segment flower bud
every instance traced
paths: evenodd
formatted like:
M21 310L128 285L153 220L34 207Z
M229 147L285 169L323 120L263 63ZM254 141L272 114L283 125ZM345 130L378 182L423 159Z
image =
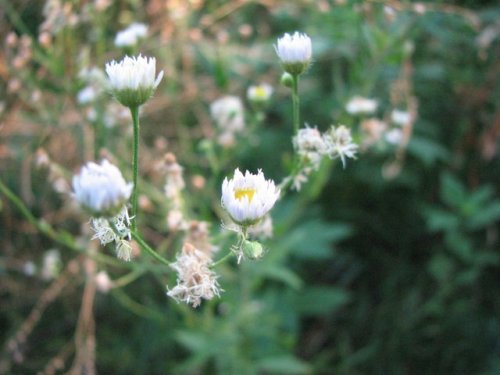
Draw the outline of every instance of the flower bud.
M243 252L246 257L253 260L259 259L262 257L263 253L263 248L261 244L259 242L255 241L251 241L245 240L242 246Z
M293 78L291 74L286 72L284 72L281 77L280 81L283 86L290 88L292 88L293 84Z

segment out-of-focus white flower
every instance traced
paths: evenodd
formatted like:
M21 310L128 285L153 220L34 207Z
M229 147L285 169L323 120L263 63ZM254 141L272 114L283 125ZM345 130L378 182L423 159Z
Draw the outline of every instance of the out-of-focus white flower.
M251 237L256 238L272 238L273 236L273 223L272 219L270 215L266 215L265 218L255 225L249 228L248 232Z
M409 124L411 120L411 116L409 112L396 109L392 111L391 116L391 121L396 124L401 126L405 126Z
M194 307L199 306L202 298L208 300L220 295L220 290L217 280L217 276L209 267L212 263L211 258L203 252L197 249L189 243L185 243L181 252L177 257L176 261L170 265L178 273L177 281L177 285L166 293L178 302L184 302L190 304Z
M180 209L175 208L170 210L169 211L167 215L167 226L170 231L175 231L182 230L186 228L186 224L183 213Z
M216 122L220 130L224 132L225 131L235 133L243 131L245 127L243 104L239 97L233 96L225 96L211 103L210 108L210 112L212 117Z
M59 273L61 269L62 264L60 254L60 252L56 249L46 251L43 258L43 263L41 271L41 275L42 279L46 280L50 280L55 278Z
M354 96L354 97L350 99L346 106L347 112L351 114L370 114L376 111L378 104L376 100L362 97L358 96Z
M78 103L82 105L86 105L92 103L97 97L97 93L93 86L87 86L86 87L79 91L77 95L77 99Z
M339 125L338 127L332 126L328 132L324 134L324 139L327 149L327 153L329 157L333 159L340 158L344 167L346 162L346 158L355 158L356 153L359 146L353 142L350 129L343 125Z
M326 145L323 137L316 127L312 128L306 124L306 128L299 129L297 135L293 137L293 144L296 151L301 157L306 159L306 161L313 169L318 170L321 162L322 157L326 154Z
M394 128L389 131L385 134L385 139L387 142L391 144L396 145L400 144L403 138L403 133L402 129L398 128Z
M183 170L182 166L178 164L175 155L171 153L167 153L165 156L165 160L166 182L164 188L165 193L166 197L170 200L175 204L180 197L181 192L185 186L185 182L182 175Z
M273 92L273 88L270 84L263 83L262 84L250 86L247 90L247 98L250 102L258 104L267 103L270 99Z
M263 172L260 169L257 174L253 174L248 171L244 175L236 168L233 178L229 180L225 178L222 185L222 193L221 204L234 222L244 227L256 224L260 220L271 210L280 195L280 191L275 185L274 181L265 179Z
M107 293L113 287L113 283L108 274L106 271L100 271L100 272L96 274L94 280L96 284L97 290L98 290L103 293Z
M35 263L31 261L27 261L27 262L23 264L22 270L25 275L28 276L33 276L36 272L37 269Z
M133 186L130 182L127 184L118 168L105 159L99 164L89 162L82 168L79 174L74 176L72 181L74 193L73 195L76 200L82 207L90 212L93 216L98 217L102 216L111 217L115 216L123 207L130 197Z
M112 61L106 64L106 72L108 76L111 90L119 102L125 106L130 107L137 107L145 103L153 94L160 82L163 76L163 70L156 77L156 59L153 57L144 57L140 55L136 57L125 56L120 62Z
M140 23L133 23L125 29L118 32L115 38L114 43L116 47L128 47L133 46L137 44L139 40L145 38L147 35L148 29L147 25Z
M285 71L293 75L297 75L302 73L306 70L310 63L312 54L312 46L311 39L304 33L299 33L297 30L293 35L285 33L283 37L278 38L277 45L274 46L277 54Z

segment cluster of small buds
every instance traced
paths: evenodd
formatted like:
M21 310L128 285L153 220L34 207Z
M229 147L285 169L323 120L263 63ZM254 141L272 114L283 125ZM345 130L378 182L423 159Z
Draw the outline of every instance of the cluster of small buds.
M312 46L311 39L306 34L296 31L293 35L285 33L283 37L279 38L275 46L275 50L280 60L284 70L288 73L295 76L304 72L310 64L312 55Z
M80 20L77 14L73 11L71 3L63 2L60 0L47 0L42 11L45 18L44 22L40 26L40 33L46 32L52 35L56 35L60 31L67 26L76 26Z
M123 207L119 214L112 218L91 218L91 226L94 232L92 239L98 239L103 246L109 243L115 243L115 250L118 258L126 261L130 261L132 257L132 247L129 241L131 237L129 227L130 229L130 219L126 207ZM110 223L112 220L113 226Z
M346 105L346 110L349 114L353 115L364 114L372 114L377 110L378 104L377 100L362 97L360 96L355 96L350 99Z
M130 108L136 108L145 103L153 94L160 82L163 76L163 70L156 77L156 59L152 57L144 57L140 55L136 57L125 56L120 62L112 61L106 64L106 72L108 76L111 90L116 99L123 105Z
M225 96L211 103L210 110L211 116L217 125L218 131L218 135L217 140L220 145L224 147L231 147L235 145L236 141L236 134L243 132L245 128L244 109L243 104L240 98L235 96Z
M191 244L185 243L180 254L176 257L176 261L170 265L177 273L177 285L172 289L167 292L168 296L174 299L178 302L184 302L195 307L200 305L202 299L209 300L216 296L220 296L221 291L217 279L217 275L210 268L212 261L211 257L204 252L196 248Z
M125 29L118 32L115 38L114 43L116 47L132 47L136 45L139 41L147 36L148 29L147 25L140 23L133 23Z
M80 173L73 177L73 181L74 197L77 202L94 217L113 217L121 211L124 205L130 197L133 186L131 183L126 183L119 169L104 158L100 165L89 161L81 170Z

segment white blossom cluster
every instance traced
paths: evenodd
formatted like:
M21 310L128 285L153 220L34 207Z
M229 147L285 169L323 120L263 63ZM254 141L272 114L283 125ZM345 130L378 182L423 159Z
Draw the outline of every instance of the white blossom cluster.
M166 293L178 302L184 302L195 307L199 306L202 299L210 300L215 296L219 296L221 291L217 279L217 275L209 267L212 263L211 259L207 254L188 243L185 243L180 254L176 257L176 261L170 265L177 273L177 285Z
M300 159L300 170L293 176L292 185L298 192L301 188L302 184L308 181L308 176L314 171L318 171L322 159L326 156L332 159L340 158L344 167L347 158L354 158L358 147L353 141L350 130L343 125L337 127L333 126L326 132L322 134L316 127L311 128L306 123L306 127L299 130L297 134L293 139L293 144L296 152Z

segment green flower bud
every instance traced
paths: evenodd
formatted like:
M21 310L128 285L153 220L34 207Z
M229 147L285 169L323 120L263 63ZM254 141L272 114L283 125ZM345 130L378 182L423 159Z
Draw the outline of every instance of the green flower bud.
M284 72L281 77L281 81L280 79L282 85L289 88L292 88L294 79L292 75L290 73Z
M258 259L262 257L264 251L262 246L259 242L255 241L251 241L245 240L242 246L243 252L246 257L250 259L254 260Z

